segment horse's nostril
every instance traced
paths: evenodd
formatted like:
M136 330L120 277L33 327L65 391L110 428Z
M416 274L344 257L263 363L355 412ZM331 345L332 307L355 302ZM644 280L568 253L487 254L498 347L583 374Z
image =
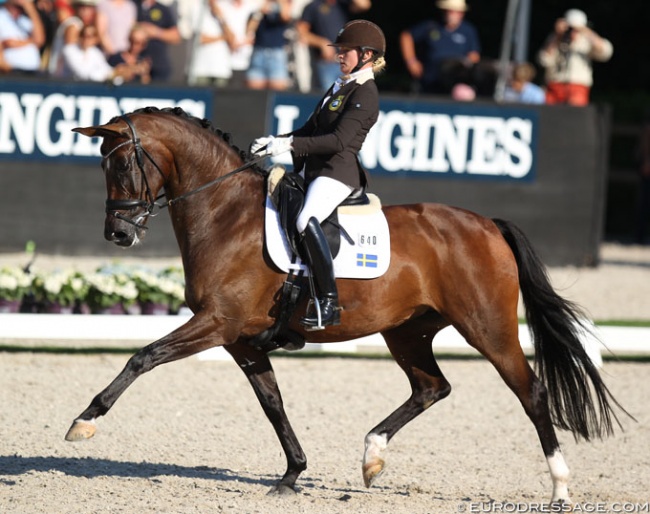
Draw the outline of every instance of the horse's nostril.
M105 239L112 242L118 242L123 241L128 238L128 236L125 232L121 231L106 231L105 234Z

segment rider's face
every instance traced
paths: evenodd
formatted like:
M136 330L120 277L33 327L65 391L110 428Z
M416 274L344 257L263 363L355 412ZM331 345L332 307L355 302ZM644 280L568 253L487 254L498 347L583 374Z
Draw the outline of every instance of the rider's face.
M341 47L337 47L337 56L342 74L350 74L355 67L358 63L358 53L356 49Z

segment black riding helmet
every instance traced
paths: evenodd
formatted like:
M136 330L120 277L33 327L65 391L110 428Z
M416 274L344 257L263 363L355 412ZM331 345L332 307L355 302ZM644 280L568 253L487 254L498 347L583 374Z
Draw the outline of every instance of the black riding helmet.
M369 62L372 62L385 54L386 46L386 41L382 30L375 24L366 20L354 20L347 23L339 32L335 41L331 46L359 49L361 56L364 51L369 50L373 51L373 57L369 60L364 62L360 60L354 71L356 71Z

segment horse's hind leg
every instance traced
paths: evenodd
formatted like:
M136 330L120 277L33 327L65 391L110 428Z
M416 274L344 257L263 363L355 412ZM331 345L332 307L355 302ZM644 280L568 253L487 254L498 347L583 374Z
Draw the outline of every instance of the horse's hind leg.
M423 317L407 322L382 334L393 357L407 375L413 392L408 400L368 433L365 439L365 449L362 470L365 485L369 487L383 470L385 464L382 454L391 438L405 425L439 400L445 398L451 391L451 387L443 375L434 357L431 346L432 340L440 328L432 319Z
M281 394L271 364L267 355L255 349L250 345L244 342L226 346L225 349L230 353L247 377L267 417L273 426L287 459L287 469L283 477L271 490L268 494L287 494L295 492L295 483L298 477L307 467L305 455L284 410Z
M484 327L471 331L478 335L465 334L468 343L478 349L494 366L507 385L515 394L521 403L527 415L535 427L545 455L553 483L552 502L569 502L568 486L569 470L562 454L549 411L547 390L535 374L525 357L518 338L518 326L515 319L501 327L496 326ZM499 319L496 315L493 319Z

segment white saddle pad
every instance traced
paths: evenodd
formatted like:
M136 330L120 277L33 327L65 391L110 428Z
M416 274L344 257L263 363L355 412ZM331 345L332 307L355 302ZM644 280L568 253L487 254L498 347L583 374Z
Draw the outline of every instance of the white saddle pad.
M345 229L354 241L352 245L345 237L341 237L340 251L334 261L334 273L337 278L371 279L383 275L388 269L390 262L390 237L387 221L381 208L371 209L366 206L354 207L345 206L338 209L339 222ZM272 201L267 196L265 216L265 243L269 255L277 267L285 272L301 269L308 273L308 268L296 255L294 263L292 252L281 227L278 213ZM373 203L379 204L379 199L374 195L368 195Z

